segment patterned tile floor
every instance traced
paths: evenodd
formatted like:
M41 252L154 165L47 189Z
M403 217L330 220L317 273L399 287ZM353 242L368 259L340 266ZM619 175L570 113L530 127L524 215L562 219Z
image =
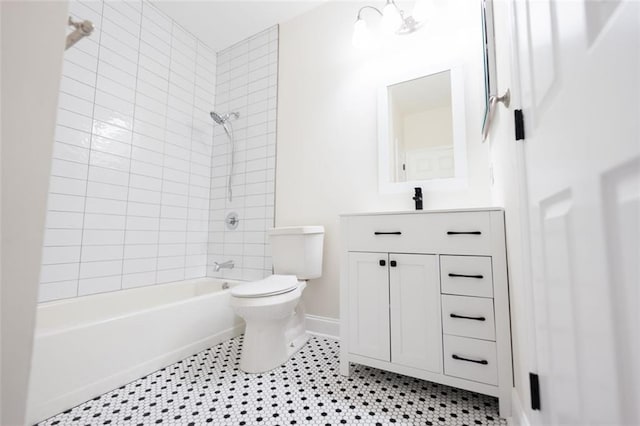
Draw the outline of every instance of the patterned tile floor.
M363 366L355 366L349 379L339 375L338 357L339 347L337 341L315 337L283 366L264 374L246 374L239 370L238 361L243 339L239 336L84 403L40 423L44 425L148 425L160 424L177 425L398 425L506 425L506 421L498 417L497 399L486 396Z

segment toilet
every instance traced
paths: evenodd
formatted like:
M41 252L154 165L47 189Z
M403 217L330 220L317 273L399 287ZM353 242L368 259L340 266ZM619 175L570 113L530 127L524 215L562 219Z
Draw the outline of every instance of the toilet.
M267 231L272 251L274 275L258 281L238 285L231 288L231 304L236 314L245 320L246 326L240 362L240 369L248 373L259 373L271 370L285 363L289 357L304 345L310 337L306 332L304 307L300 299L309 279L319 278L322 273L322 261L324 228L320 226L277 227Z

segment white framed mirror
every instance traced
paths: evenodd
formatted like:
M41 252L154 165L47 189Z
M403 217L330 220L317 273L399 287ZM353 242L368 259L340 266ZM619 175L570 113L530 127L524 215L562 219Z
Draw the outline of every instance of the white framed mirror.
M421 187L425 190L437 190L464 189L467 184L464 85L461 67L457 66L437 68L417 74L405 76L402 80L391 81L380 89L378 101L379 192L384 193L412 192L414 187Z

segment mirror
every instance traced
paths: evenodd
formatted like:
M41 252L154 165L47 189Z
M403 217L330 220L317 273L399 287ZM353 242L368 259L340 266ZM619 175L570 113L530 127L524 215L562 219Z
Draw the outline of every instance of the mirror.
M485 105L485 111L482 128L484 136L485 129L488 125L490 105L490 97L497 86L496 77L496 66L493 17L493 11L492 0L482 0L481 5L482 30L483 44L482 43L483 50L484 80L485 91L484 95ZM483 143L485 138L483 136Z
M453 142L450 79L450 70L439 73L388 86L388 101L390 114L389 137L391 159L390 164L390 177L392 182L403 182L409 180L422 180L454 177L453 162Z
M466 172L464 102L459 72L456 68L449 68L397 82L392 82L381 89L379 97L379 168L381 192L402 192L418 186L428 189L444 189L464 186Z

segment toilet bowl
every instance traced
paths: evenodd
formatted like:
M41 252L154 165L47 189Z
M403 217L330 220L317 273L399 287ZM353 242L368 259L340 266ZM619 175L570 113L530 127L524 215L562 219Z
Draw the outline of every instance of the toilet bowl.
M237 315L244 319L246 325L243 346L240 361L240 369L249 373L259 373L271 370L286 362L288 358L305 344L309 337L305 330L304 309L299 300L307 283L298 281L295 276L273 275L263 280L234 287L231 293L231 304Z
M305 344L309 337L306 331L304 306L301 300L302 293L307 285L307 280L320 277L322 268L322 255L324 228L320 226L304 226L298 227L275 228L267 232L272 250L274 275L258 281L237 285L231 289L231 304L237 315L245 320L246 326L240 361L240 369L249 373L259 373L271 370L286 362L288 358Z

